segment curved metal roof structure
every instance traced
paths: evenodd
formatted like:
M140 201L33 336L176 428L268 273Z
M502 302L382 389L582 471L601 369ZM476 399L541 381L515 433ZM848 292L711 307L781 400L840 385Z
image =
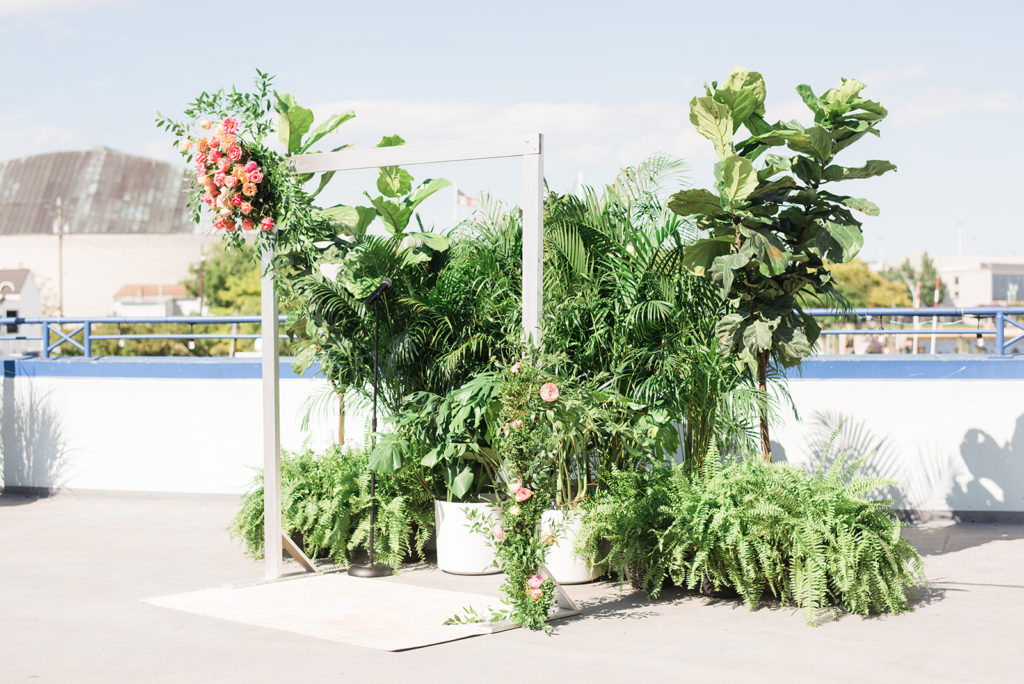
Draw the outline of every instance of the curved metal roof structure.
M54 233L58 197L66 233L76 234L89 233L193 233L195 228L188 215L184 168L162 161L128 154L97 146L89 150L51 153L19 158L0 163L0 235Z

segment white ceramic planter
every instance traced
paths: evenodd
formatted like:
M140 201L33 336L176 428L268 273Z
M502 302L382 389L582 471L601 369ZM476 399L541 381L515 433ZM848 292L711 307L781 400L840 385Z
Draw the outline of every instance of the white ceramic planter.
M463 575L480 575L495 574L500 571L496 566L493 548L485 537L471 530L470 526L471 522L467 513L471 510L488 515L492 521L488 528L503 518L502 513L491 504L485 503L458 503L435 500L435 529L438 567L444 572Z
M558 532L555 540L546 553L545 565L559 584L579 584L593 581L601 575L600 569L589 565L580 557L575 554L574 548L582 526L582 517L575 511L549 510L542 513L541 528L541 535L549 533L554 527Z

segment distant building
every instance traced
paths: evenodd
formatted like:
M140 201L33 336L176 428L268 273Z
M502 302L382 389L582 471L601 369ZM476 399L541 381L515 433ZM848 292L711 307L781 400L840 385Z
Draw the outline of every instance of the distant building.
M44 315L101 316L112 314L111 296L123 283L179 283L188 276L188 270L219 237L209 228L200 231L190 220L185 192L184 167L100 147L86 151L56 152L0 162L0 251L4 264L32 270L40 290Z
M933 256L933 260L939 276L946 285L947 304L960 307L970 307L992 305L1002 305L1024 302L1024 256L974 256L970 257L950 256Z
M32 318L41 316L41 300L40 293L31 272L27 269L0 269L0 317L9 318ZM15 340L0 340L0 356L14 356L41 351L41 341ZM0 336L32 336L39 337L41 333L41 325L8 324L0 327Z
M183 284L126 284L114 294L113 312L116 317L160 317L199 314L200 298L189 296Z

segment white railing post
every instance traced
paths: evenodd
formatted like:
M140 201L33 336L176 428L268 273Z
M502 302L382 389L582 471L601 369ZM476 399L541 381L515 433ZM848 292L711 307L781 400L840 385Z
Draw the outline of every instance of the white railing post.
M523 340L528 344L539 346L541 338L541 328L543 293L543 264L543 209L544 193L543 170L543 137L538 135L539 141L537 153L523 155L523 188L522 305Z
M266 246L261 255L261 319L262 361L262 408L264 495L264 531L265 577L269 579L279 579L283 573L283 559L281 509L280 450L278 308L271 265L272 257L271 247Z

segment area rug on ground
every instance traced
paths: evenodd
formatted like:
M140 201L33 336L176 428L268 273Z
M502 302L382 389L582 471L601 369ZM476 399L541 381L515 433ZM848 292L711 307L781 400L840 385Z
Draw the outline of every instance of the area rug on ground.
M393 651L416 648L495 632L507 627L484 623L474 624L443 625L445 619L463 613L463 608L470 607L484 614L500 603L495 597L409 585L392 580L370 580L350 577L344 574L328 574L305 578L236 588L225 587L145 599L145 603L157 606L330 640L347 644Z

